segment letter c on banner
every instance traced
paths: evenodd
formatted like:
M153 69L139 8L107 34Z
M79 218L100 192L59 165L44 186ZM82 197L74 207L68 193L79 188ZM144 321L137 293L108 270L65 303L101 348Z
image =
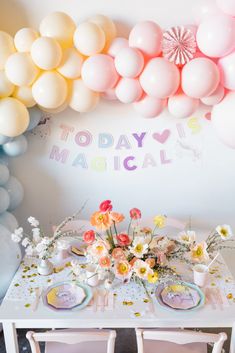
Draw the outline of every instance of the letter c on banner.
M137 166L135 165L130 166L129 163L131 161L135 160L135 157L133 156L129 156L125 158L123 162L123 164L126 170L131 171L136 170L137 168Z

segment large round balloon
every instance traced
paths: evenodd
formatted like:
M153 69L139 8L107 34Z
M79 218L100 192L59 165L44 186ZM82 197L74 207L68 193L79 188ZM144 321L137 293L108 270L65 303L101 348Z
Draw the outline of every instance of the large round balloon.
M235 51L230 54L222 58L218 61L218 65L220 69L221 75L221 81L224 87L231 90L235 90Z
M80 53L86 56L89 56L94 55L99 53L104 49L105 43L105 36L104 32L101 27L94 23L90 22L84 22L78 26L74 34L74 45Z
M195 112L198 107L199 103L199 100L188 96L183 93L179 93L169 98L168 103L168 109L171 115L172 114L174 117L179 118L186 118L190 116Z
M29 127L28 125L27 131L30 131L34 129L39 123L42 117L42 111L36 106L32 108L30 108L28 109L30 118Z
M4 212L9 208L10 202L10 198L9 194L5 188L1 187L0 188L0 214Z
M19 206L23 199L24 195L24 191L22 185L16 177L10 176L9 180L7 182L4 186L5 192L6 190L9 196L10 200L8 210L11 211L15 209Z
M36 102L33 97L32 92L32 88L29 86L16 86L12 96L17 99L21 102L28 108L32 107L36 105Z
M29 114L25 106L21 102L14 98L9 97L7 98L3 98L0 102L0 134L10 137L15 137L21 134L26 131L29 123Z
M51 70L57 68L60 64L62 57L62 51L60 46L56 40L52 38L46 37L39 37L39 38L35 40L31 47L31 55L34 62L38 67L44 70Z
M167 99L160 99L150 96L145 95L142 99L134 103L133 106L136 111L146 118L154 118L161 114L161 113L165 107L167 102Z
M5 66L5 64L9 56L15 52L14 40L13 39L8 33L1 31L0 32L0 49L1 47L0 54L0 70L3 70Z
M19 245L12 241L10 231L0 224L1 243L0 252L0 298L3 298L7 290L14 275L20 264L22 257L21 251Z
M195 21L197 25L198 25L205 20L210 17L221 14L220 10L219 9L216 5L215 0L196 0L193 4L193 12Z
M7 166L3 164L0 164L0 186L2 186L8 181L10 174L9 175L9 170Z
M127 47L129 48L124 48L120 50L120 52L116 55L115 60L115 66L118 73L123 77L134 78L138 76L142 71L144 66L144 58L141 52L137 49Z
M213 57L221 57L226 55L230 53L235 47L235 20L231 17L224 15L219 15L217 16L210 17L201 23L198 28L197 35L197 42L198 46L202 53L208 56Z
M13 92L15 87L13 83L11 82L10 82L5 73L5 70L0 70L0 98L4 98L10 96Z
M40 25L40 32L41 36L49 37L53 38L58 41L60 45L64 48L71 47L73 43L73 35L76 28L76 26L74 22L70 16L65 13L61 12L53 12L45 17L41 22Z
M79 79L75 80L73 80L71 84L71 98L70 96L69 106L76 111L81 112L87 112L91 111L95 108L99 101L99 95L98 93L91 90L84 84L83 80Z
M14 41L15 46L18 52L30 52L32 44L39 36L38 32L32 28L22 28L15 34Z
M114 23L111 19L106 16L99 14L97 14L89 18L89 22L95 23L97 25L102 29L105 35L105 42L106 42L105 46L103 50L106 52L110 45L110 44L115 37L117 32L116 27Z
M116 56L120 51L121 49L129 47L129 44L127 39L122 37L116 37L112 42L110 45L109 50L108 48L107 54L108 54L113 57L117 57Z
M219 139L226 145L230 147L235 149L235 120L234 116L235 106L235 92L229 92L221 102L213 107L212 111L211 118L212 125Z
M201 98L206 97L213 93L213 92L217 87L219 83L220 79L220 75L219 70L216 64L211 60L207 58L196 58L187 63L183 68L182 73L182 82L181 82L184 93L190 97L197 98Z
M68 48L63 52L63 56L60 65L57 69L60 74L69 79L75 79L81 76L81 69L84 59L84 57L74 48Z
M133 47L138 49L143 52L146 56L152 57L157 56L159 55L161 51L162 37L162 31L160 27L157 23L150 21L144 21L136 24L132 29L129 36L129 43L130 47Z
M4 226L6 228L11 232L13 233L15 229L19 228L18 227L18 223L15 217L12 213L6 211L0 214L0 225Z
M225 14L235 17L235 4L234 0L216 0L216 2L220 10L222 10Z
M118 79L118 75L115 68L114 64L114 60L110 56L103 54L99 54L92 56L85 61L82 67L81 75L85 85L92 90L99 92L103 92L109 89L114 87Z
M143 93L143 91L138 79L130 78L122 78L118 83L115 90L116 96L120 102L125 103L132 103L138 101L141 97Z
M67 97L68 93L68 89L66 80L58 73L54 71L47 71L42 73L38 79L35 82L32 87L32 93L35 100L40 106L51 109L55 109L64 103Z
M143 89L148 95L153 96L157 98L163 99L168 97L174 94L177 90L179 86L180 82L180 75L179 70L176 65L163 58L155 58L150 60L147 64L140 77L140 83Z
M7 143L3 145L3 150L7 155L11 157L15 157L19 156L23 154L27 151L28 145L28 143L26 137L23 135L17 136L19 137L14 138L14 140Z

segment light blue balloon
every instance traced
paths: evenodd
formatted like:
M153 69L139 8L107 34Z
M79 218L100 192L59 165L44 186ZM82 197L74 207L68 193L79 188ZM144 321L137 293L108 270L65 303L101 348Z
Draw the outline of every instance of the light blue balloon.
M27 151L28 145L28 143L26 137L23 135L21 135L15 138L11 141L7 143L2 146L3 150L7 155L11 157L15 157L19 156L23 154Z
M0 213L3 213L4 212L9 208L10 204L10 197L6 189L2 187L0 187Z
M9 170L7 166L3 164L0 164L0 186L4 185L8 180L10 175Z
M4 226L6 228L11 232L13 233L16 228L17 230L18 226L18 222L14 215L12 213L5 211L7 212L3 212L5 213L0 214L0 224ZM1 234L0 236L0 243L1 241Z
M0 239L1 243L0 250L0 298L3 298L9 286L12 279L20 264L22 257L21 249L18 244L12 241L10 231L4 227L5 226L0 225Z
M0 145L2 145L12 140L12 138L10 137L5 136L0 134Z
M9 180L7 182L4 186L9 195L10 201L9 205L8 210L11 211L15 209L19 206L23 199L24 195L24 191L22 185L16 177L10 176Z
M27 131L30 131L36 127L39 123L41 119L42 115L42 111L36 106L33 107L28 109L30 117L30 120L29 125L27 129Z
M9 163L8 158L4 152L3 151L0 145L0 163L6 165L7 167Z

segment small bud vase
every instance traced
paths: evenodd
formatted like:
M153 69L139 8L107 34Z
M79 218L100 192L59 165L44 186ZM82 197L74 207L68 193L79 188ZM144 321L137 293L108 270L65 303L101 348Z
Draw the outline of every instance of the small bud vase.
M41 259L41 262L39 264L37 269L39 274L45 276L49 275L53 273L53 264L47 259Z

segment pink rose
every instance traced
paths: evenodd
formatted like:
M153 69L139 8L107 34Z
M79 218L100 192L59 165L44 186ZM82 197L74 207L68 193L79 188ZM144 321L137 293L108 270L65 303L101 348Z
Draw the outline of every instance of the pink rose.
M125 260L126 258L126 257L123 250L120 248L114 248L112 252L112 256L114 260Z
M85 243L90 244L94 242L95 238L95 232L92 230L90 230L83 233L83 239Z
M107 200L103 201L100 205L99 208L101 212L108 212L112 211L112 207L113 209L112 205L111 200Z
M116 237L119 245L122 246L126 246L130 245L131 241L128 235L124 233L121 233L116 236Z
M136 220L141 218L141 212L138 208L134 208L130 210L130 215L131 219L132 219Z

